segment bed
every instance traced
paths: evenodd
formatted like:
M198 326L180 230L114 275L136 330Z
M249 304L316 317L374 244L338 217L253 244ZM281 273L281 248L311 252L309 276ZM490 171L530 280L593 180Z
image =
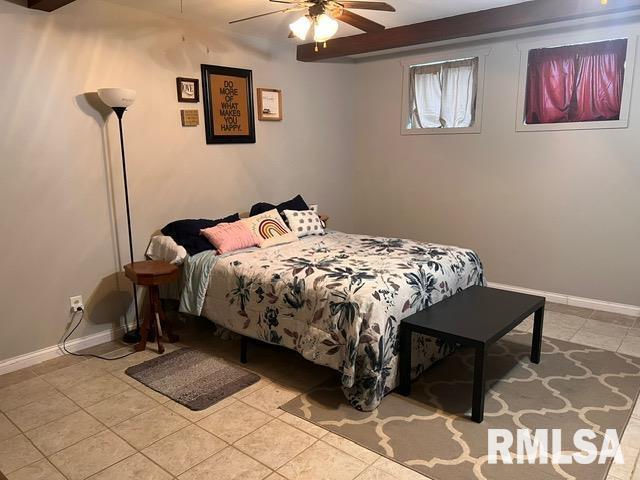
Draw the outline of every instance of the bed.
M242 335L295 350L309 360L340 372L343 391L353 407L366 411L374 410L386 394L398 386L398 327L401 319L472 285L485 285L485 279L480 258L471 250L394 238L375 237L328 231L326 235L304 237L295 242L263 249L255 248L218 256L212 250L185 259L180 311L203 316L219 325ZM413 342L412 375L416 376L455 348L430 337L416 335Z

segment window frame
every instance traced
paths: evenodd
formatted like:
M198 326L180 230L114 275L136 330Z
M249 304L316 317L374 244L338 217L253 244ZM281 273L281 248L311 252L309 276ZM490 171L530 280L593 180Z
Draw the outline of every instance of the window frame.
M575 35L565 35L549 37L532 42L518 43L517 47L520 53L520 64L516 122L516 131L521 132L590 130L605 129L621 129L628 128L635 67L635 61L637 41L637 35L626 29L612 29L608 31L599 31L594 33ZM620 115L619 120L588 121L582 122L569 122L538 124L526 124L526 95L529 52L532 50L602 42L617 39L627 39L627 48Z
M450 50L403 59L401 63L403 74L401 121L401 135L479 134L482 130L482 119L484 95L484 85L486 66L486 57L491 53L491 47L471 49ZM449 128L407 128L410 111L409 103L410 99L410 68L414 66L433 63L447 62L478 57L478 83L476 93L476 102L474 118L474 123L471 127Z

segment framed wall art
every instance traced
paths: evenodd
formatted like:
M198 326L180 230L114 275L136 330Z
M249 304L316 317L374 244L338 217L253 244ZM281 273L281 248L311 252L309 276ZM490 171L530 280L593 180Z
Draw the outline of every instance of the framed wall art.
M176 80L177 88L177 92L178 102L197 103L199 102L199 83L198 79L195 79L179 77Z
M257 88L258 106L258 119L261 121L281 121L283 117L282 114L282 94L281 90L261 88Z
M201 68L203 91L206 140L208 144L249 143L256 143L253 95L252 70L202 64Z

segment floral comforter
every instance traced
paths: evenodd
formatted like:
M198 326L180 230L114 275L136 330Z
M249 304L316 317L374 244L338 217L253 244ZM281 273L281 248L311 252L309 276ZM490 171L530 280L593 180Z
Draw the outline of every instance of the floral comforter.
M306 237L297 242L265 249L254 250L218 258L210 274L202 314L216 323L240 334L294 349L312 362L330 367L341 373L343 389L352 407L368 411L376 408L384 396L398 385L398 329L400 320L470 286L485 284L482 263L472 250L406 240L331 232L324 236ZM431 337L414 335L411 373L416 376L433 363L448 354L454 348Z

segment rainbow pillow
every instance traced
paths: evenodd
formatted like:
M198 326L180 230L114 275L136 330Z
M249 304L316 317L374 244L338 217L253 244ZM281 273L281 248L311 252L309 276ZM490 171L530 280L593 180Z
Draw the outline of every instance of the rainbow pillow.
M275 209L241 220L246 224L248 228L259 241L259 246L263 248L275 245L287 243L298 240L298 236L289 229L276 209Z

